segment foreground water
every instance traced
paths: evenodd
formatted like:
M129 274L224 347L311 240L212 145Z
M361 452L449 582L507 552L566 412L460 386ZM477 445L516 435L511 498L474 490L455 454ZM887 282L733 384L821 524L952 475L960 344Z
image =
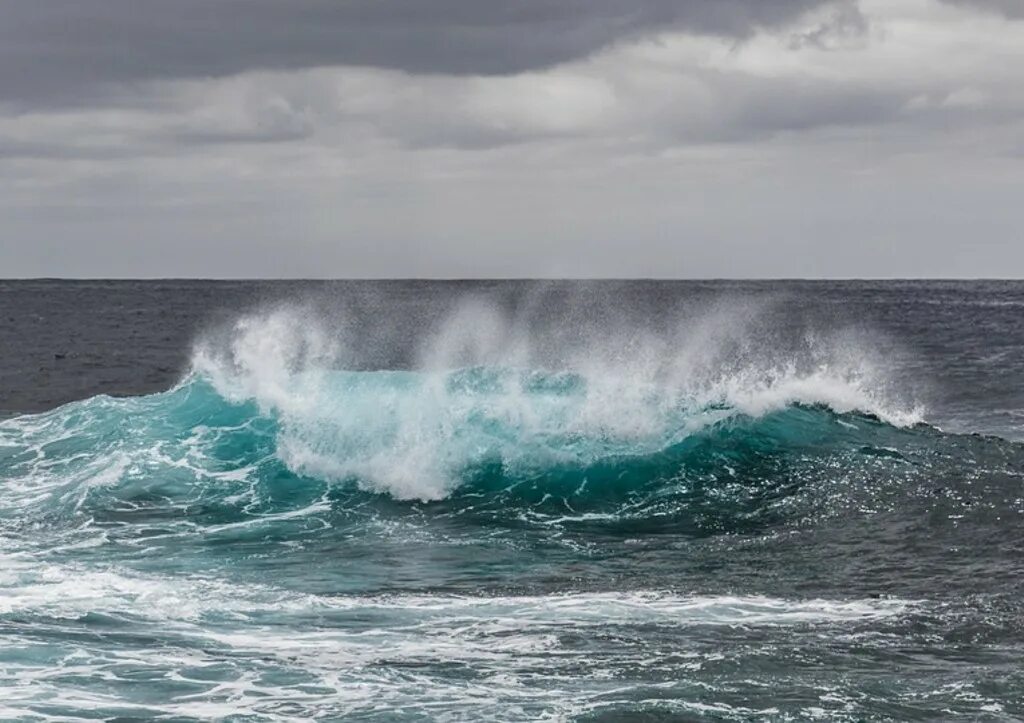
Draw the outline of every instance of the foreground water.
M0 424L0 719L109 718L435 720L749 720L1020 719L1024 706L1024 447L1018 430L1024 285L919 285L798 287L659 287L653 305L643 286L476 290L399 289L408 302L441 311L401 323L387 285L324 304L322 288L298 303L259 302L206 327L197 324L186 370L165 392L125 397L93 396L41 413L11 415Z

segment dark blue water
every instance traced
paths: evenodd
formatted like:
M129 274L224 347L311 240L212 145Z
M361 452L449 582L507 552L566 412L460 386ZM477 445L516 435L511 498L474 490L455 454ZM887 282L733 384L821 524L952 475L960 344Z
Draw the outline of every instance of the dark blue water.
M2 282L0 321L0 630L0 719L469 720L1018 720L1024 711L1024 284L1009 282L416 283Z

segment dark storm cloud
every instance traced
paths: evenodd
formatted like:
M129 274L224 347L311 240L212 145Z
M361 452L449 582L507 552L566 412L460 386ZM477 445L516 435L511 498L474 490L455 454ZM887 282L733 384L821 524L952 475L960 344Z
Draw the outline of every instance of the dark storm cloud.
M759 27L776 25L829 0L520 0L512 3L481 0L23 0L0 0L0 100L18 104L59 104L95 98L98 85L228 75L255 69L290 69L334 65L372 66L416 73L469 74L504 74L536 69L587 55L618 40L664 28L684 28L696 32L740 37Z

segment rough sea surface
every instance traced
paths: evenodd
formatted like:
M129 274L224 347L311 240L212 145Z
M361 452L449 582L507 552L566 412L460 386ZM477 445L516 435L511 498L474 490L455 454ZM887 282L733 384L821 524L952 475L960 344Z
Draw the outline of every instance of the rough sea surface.
M0 720L604 720L1021 720L1024 706L1024 282L472 282L24 282L0 283Z

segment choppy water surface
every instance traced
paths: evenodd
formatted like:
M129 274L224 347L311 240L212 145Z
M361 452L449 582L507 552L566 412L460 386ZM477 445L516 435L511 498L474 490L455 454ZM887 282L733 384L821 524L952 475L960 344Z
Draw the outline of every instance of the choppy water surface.
M915 719L1018 720L1024 707L1024 284L330 284L299 287L37 282L2 285L7 343L0 378L22 380L1 405L11 410L0 424L0 719L55 720L113 718L435 720L862 720ZM38 412L91 374L128 396L94 394ZM32 396L32 373L56 381ZM120 378L98 361L109 356L127 369ZM88 346L90 324L109 344ZM151 319L181 307L164 328ZM79 330L58 343L52 327ZM97 299L111 311L93 320Z

